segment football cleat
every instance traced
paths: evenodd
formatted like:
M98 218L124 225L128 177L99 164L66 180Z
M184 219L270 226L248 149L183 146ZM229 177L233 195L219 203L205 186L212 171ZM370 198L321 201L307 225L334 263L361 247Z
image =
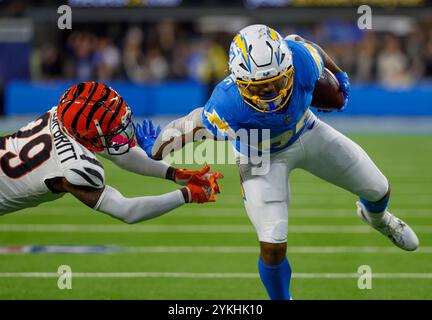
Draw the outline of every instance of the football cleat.
M419 241L417 236L413 230L403 221L392 214L386 210L382 213L370 213L366 208L361 202L356 202L357 208L357 213L360 218L367 223L384 235L390 239L395 245L402 249L409 251L413 251L417 249L419 245ZM378 217L381 216L381 219Z

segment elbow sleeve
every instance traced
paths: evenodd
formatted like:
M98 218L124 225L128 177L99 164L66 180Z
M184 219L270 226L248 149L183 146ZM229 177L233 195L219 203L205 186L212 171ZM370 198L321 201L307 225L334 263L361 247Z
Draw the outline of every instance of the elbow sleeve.
M139 147L132 147L126 154L120 155L111 156L110 159L116 164L120 167L131 172L143 175L161 178L165 178L169 165L163 161L157 161L152 159L148 157L144 150Z
M106 186L97 203L94 208L96 210L102 212L119 219L127 223L134 223L151 219L161 215L178 207L185 203L184 198L180 190L178 190L158 196L149 196L133 198L126 198L118 191L110 186Z

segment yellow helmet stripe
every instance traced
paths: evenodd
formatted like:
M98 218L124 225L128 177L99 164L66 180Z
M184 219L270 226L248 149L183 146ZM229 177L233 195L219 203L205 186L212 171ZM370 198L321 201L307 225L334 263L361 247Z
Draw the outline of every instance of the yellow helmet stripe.
M271 39L276 41L278 40L278 36L277 33L274 29L270 28L268 28L269 30L269 35Z
M237 34L234 39L235 42L237 46L242 52L244 60L247 64L249 66L247 66L250 70L249 56L248 58L247 49L248 51L246 43L243 37L242 38L240 34Z

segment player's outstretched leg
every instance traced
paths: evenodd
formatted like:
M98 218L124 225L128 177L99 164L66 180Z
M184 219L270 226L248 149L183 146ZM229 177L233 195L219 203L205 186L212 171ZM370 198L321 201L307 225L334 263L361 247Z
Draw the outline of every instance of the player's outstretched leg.
M404 222L388 212L387 207L390 194L389 184L386 178L361 147L322 121L316 120L315 126L303 134L301 140L305 148L305 160L300 167L323 179L341 187L359 196L361 201L357 203L358 208L357 213L367 223L389 238L396 245L405 250L414 250L419 246L419 241L413 230Z
M397 246L402 249L409 251L416 250L419 245L419 241L415 233L405 222L391 214L387 209L387 205L390 193L389 191L384 198L377 202L370 202L360 197L360 201L356 202L357 208L357 213L360 218L387 237Z

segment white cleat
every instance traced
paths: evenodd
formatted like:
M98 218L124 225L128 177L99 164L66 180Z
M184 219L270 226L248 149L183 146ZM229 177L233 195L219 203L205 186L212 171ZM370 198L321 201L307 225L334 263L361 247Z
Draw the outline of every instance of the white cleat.
M417 236L413 230L403 221L396 217L392 214L386 210L382 213L370 213L366 208L361 202L356 202L357 208L357 213L360 218L367 223L384 235L390 239L395 245L402 249L409 251L413 251L417 249L419 245L419 241Z

